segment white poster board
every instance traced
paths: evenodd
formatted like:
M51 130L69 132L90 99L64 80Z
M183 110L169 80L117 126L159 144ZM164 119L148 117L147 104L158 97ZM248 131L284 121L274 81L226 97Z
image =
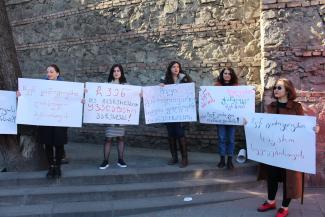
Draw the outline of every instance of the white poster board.
M243 125L243 118L249 114L254 113L255 109L255 91L253 86L221 86L223 87L215 86L201 86L199 93L199 113L200 123L211 124L234 125Z
M297 171L314 174L316 173L316 137L315 132L313 129L316 125L316 118L309 116L286 115L266 114L257 113L248 118L248 123L245 127L245 131L247 146L247 155L249 159L266 164Z
M17 134L16 113L16 93L12 91L8 91L0 90L0 134L12 134L16 135Z
M22 96L18 97L17 119L17 123L29 125L50 126L75 127L82 127L82 109L83 105L81 101L84 91L84 84L82 83L47 80L33 79L19 78L18 81L19 90Z
M143 98L144 104L145 118L146 124L157 123L180 122L194 122L197 120L195 98L195 87L194 83L187 83L183 84L179 84L165 85L164 87L158 86L151 86L143 87Z
M140 105L140 100L141 86L123 85L118 84L102 83L94 83L86 82L86 90L84 112L84 123L116 124L139 125Z

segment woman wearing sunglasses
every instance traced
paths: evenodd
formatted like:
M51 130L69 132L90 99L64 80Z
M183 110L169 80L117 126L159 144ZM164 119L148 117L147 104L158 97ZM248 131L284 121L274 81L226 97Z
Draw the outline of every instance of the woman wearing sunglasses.
M259 169L258 180L267 180L267 188L268 198L258 209L259 212L264 212L269 210L276 209L276 205L275 198L277 191L279 182L283 182L283 195L282 206L278 210L275 217L284 217L288 215L288 207L290 203L291 199L303 197L303 173L264 164L261 164ZM273 92L272 96L277 100L268 105L267 109L267 113L277 114L294 115L304 115L303 109L301 104L294 101L296 97L296 92L294 87L291 81L282 77L281 79L277 80L273 88ZM315 129L316 133L317 133L319 129Z

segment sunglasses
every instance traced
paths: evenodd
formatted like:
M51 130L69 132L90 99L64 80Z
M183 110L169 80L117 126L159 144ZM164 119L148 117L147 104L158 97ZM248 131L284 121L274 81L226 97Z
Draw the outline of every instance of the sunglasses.
M281 86L274 86L273 90L282 90L283 87Z

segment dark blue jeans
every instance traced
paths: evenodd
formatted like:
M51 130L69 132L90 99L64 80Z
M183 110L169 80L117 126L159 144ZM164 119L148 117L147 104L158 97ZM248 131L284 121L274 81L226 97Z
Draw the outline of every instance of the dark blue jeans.
M218 129L219 145L219 152L221 156L226 156L224 155L233 156L234 152L235 144L235 133L236 127L232 125L218 125Z

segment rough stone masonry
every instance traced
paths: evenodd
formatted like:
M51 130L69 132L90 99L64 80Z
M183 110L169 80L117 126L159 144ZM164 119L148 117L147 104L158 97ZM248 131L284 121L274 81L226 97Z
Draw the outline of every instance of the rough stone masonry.
M324 185L325 149L325 49L324 25L325 19L325 0L153 0L68 0L64 1L46 0L6 0L7 8L13 30L21 68L25 77L38 78L43 77L47 64L56 63L62 69L65 80L81 82L89 81L106 82L109 69L114 63L121 63L125 68L128 82L135 85L156 85L164 73L169 61L176 60L181 62L185 70L196 82L196 86L211 85L221 69L226 66L232 66L238 74L241 84L255 85L257 91L256 100L256 111L263 111L264 105L270 102L270 89L276 78L281 76L290 77L296 85L300 94L299 98L308 114L316 115L322 130L318 136L317 155L318 168L317 176L308 177L309 185ZM136 146L167 148L165 126L160 124L145 125L142 112L140 126L127 128L127 136L128 144ZM216 151L217 135L215 126L203 125L192 123L186 126L191 150ZM70 141L103 143L105 126L89 124L80 129L70 129ZM245 141L242 128L239 128L236 141L237 147L244 146Z

